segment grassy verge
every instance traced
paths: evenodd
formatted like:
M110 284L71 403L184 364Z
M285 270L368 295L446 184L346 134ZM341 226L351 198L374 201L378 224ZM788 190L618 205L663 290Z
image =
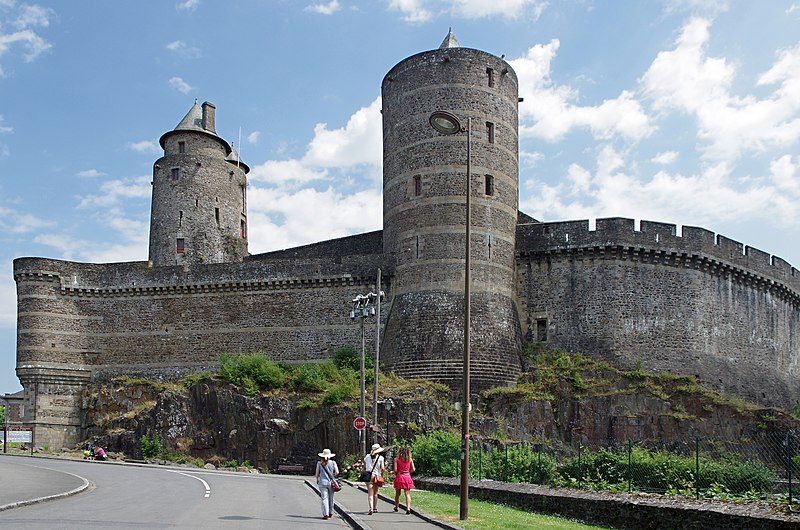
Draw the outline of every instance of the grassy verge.
M412 507L418 508L439 520L470 530L526 530L532 528L547 530L607 530L603 527L595 526L553 516L531 513L497 504L471 499L469 503L469 518L465 521L459 520L459 500L458 496L415 490L412 494ZM405 499L401 495L401 502Z

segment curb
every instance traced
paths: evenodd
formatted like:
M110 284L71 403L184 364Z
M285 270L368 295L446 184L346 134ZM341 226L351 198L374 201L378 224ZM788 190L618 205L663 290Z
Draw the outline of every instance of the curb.
M334 502L334 510L352 527L358 530L372 530L372 528L368 526L355 517L338 503ZM306 479L305 484L319 495L321 494L315 484ZM342 480L351 486L354 486L351 482Z
M447 530L463 530L462 528L439 520L428 514L415 508L411 508L411 513L427 522ZM388 497L379 491L378 498L394 506L394 501L392 498ZM367 487L359 484L358 486L354 483L347 482L352 485L358 487L358 489L366 493L368 492ZM398 505L404 508L405 504L401 503Z
M15 502L0 506L0 511L21 507L72 496L82 492L94 486L88 479L72 473L56 470L50 470L58 473L62 473L73 476L82 480L83 484L72 490L65 492L47 496Z

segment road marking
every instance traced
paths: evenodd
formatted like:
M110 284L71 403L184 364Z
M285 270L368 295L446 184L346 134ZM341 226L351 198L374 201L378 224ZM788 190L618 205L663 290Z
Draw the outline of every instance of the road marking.
M206 481L199 477L186 473L174 470L170 470L166 469L165 471L167 471L179 474L188 477L195 479L199 481L204 485L205 489L205 493L204 498L209 498L211 491L209 484Z

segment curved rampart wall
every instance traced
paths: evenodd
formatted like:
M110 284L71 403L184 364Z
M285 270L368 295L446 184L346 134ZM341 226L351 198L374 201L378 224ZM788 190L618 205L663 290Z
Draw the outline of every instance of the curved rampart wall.
M800 273L783 260L701 228L683 226L681 237L676 235L676 225L644 221L636 231L633 219L597 219L595 230L589 230L588 221L518 225L518 287L522 311L528 318L522 327L528 341L536 341L537 326L546 323L547 343L553 347L587 353L632 369L639 361L649 370L695 375L720 391L732 392L764 404L792 407L800 400L800 365Z
M87 383L120 375L147 376L170 380L191 372L217 371L220 352L264 352L277 361L316 361L330 358L336 348L346 345L360 346L360 326L349 319L352 297L373 290L381 255L362 255L352 259L262 259L243 263L211 265L186 269L182 267L149 267L146 262L103 264L86 264L40 258L19 258L13 263L18 295L17 374L25 390L27 422L37 426L37 442L57 447L72 445L80 439L80 408L82 390ZM374 351L374 338L366 340L368 351Z

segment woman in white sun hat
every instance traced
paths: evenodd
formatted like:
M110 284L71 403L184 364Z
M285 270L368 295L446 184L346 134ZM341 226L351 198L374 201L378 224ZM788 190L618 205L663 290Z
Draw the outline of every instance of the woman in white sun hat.
M383 475L385 471L385 460L382 453L386 450L376 443L372 447L370 453L366 455L364 459L365 469L371 471L371 478L367 485L368 491L369 515L377 511L377 505L379 488L384 483Z
M340 472L336 463L332 458L336 455L326 448L319 454L320 460L317 464L315 474L316 479L320 493L323 519L328 519L333 516L334 508L334 492L333 485L335 478Z

